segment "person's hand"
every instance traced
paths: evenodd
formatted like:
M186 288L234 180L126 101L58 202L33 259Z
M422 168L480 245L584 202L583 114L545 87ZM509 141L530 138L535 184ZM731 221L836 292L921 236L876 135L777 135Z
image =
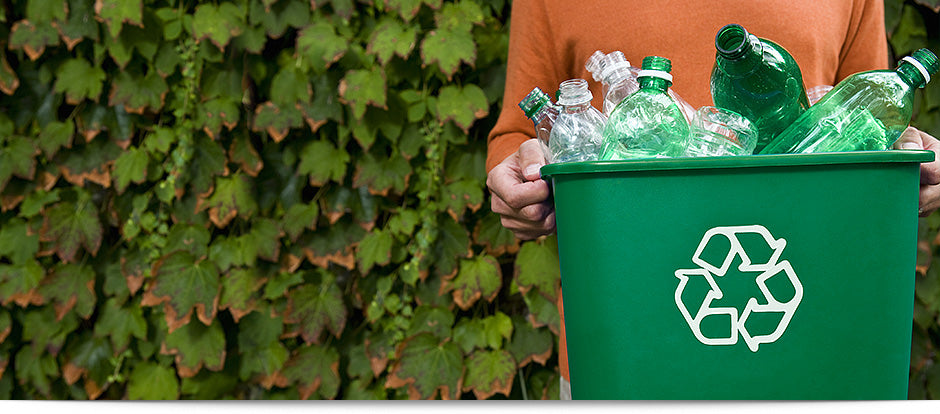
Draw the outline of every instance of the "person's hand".
M555 216L548 183L540 178L539 168L547 163L540 142L533 138L523 143L517 152L508 157L489 172L486 183L491 193L491 210L501 216L501 224L513 232L516 237L522 240L534 239L540 236L553 233L555 229Z
M919 215L924 218L940 207L940 142L934 137L913 127L908 127L893 146L900 149L929 150L935 152L935 159L931 162L921 164L920 173Z

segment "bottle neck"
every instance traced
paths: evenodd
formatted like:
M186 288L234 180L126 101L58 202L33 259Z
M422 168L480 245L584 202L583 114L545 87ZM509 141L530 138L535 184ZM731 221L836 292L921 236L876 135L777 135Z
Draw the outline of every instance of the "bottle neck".
M637 78L641 89L651 89L663 92L666 92L671 85L672 84L668 80L657 77L651 76L644 76Z
M582 103L577 103L565 105L563 107L564 112L570 114L579 113L587 111L591 106L590 100Z
M926 81L920 69L919 69L913 64L906 61L902 61L896 70L896 72L903 81L915 88L922 88L926 85Z
M727 72L736 73L747 73L761 62L762 58L762 46L758 38L751 35L741 27L736 25L729 25L722 29L716 37L715 45L716 47L716 57L720 66Z

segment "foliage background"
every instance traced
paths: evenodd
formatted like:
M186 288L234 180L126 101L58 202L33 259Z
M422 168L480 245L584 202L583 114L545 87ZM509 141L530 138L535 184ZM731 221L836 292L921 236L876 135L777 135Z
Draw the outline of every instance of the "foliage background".
M519 244L489 211L484 182L485 138L501 105L510 5L506 0L222 0L208 3L180 0L9 0L0 3L0 321L0 398L39 399L556 398L558 394L556 293L559 279L553 237ZM940 265L935 265L940 215L921 220L910 391L911 398L939 398ZM940 4L936 1L886 0L887 39L897 58L925 45L940 51ZM919 96L915 126L940 137L940 83L934 82Z

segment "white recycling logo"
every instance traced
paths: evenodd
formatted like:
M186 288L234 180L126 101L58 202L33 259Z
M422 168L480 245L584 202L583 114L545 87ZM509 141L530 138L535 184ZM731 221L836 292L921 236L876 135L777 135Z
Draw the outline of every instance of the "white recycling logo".
M705 233L692 258L692 262L701 267L696 269L680 269L675 271L675 276L680 280L675 294L676 305L697 339L705 345L733 345L737 343L739 335L752 352L757 352L760 344L773 343L783 335L803 296L803 287L789 262L785 260L781 261L780 257L786 245L785 238L775 239L765 227L760 225L730 226L712 228ZM751 296L739 316L736 307L712 306L713 302L722 299L724 295L715 279L726 275L736 256L741 260L738 270L746 274L755 274L755 282L763 296L763 301ZM702 277L707 281L709 289L701 305L693 316L682 300L682 295L691 278ZM753 263L737 236L747 233L758 234L772 251L765 263ZM760 313L768 313L783 314L773 333L762 335L751 335L746 326L748 316ZM710 337L703 334L701 327L702 319L714 315L730 315L730 334L726 337ZM728 245L725 241L712 242L723 235L731 244L723 262L715 265L700 257L710 243L717 245ZM793 296L785 301L778 300L767 286L767 279L786 276L793 289Z

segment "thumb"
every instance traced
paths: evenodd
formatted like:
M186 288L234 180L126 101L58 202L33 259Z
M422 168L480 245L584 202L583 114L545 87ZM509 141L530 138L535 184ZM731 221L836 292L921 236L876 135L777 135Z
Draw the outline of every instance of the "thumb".
M524 178L528 181L534 181L541 178L539 169L546 164L545 155L541 147L541 142L537 139L533 138L526 141L520 146L518 155L519 157L519 165L522 169Z
M898 149L913 150L919 150L924 149L924 144L919 130L913 127L908 127L900 136L893 146Z

